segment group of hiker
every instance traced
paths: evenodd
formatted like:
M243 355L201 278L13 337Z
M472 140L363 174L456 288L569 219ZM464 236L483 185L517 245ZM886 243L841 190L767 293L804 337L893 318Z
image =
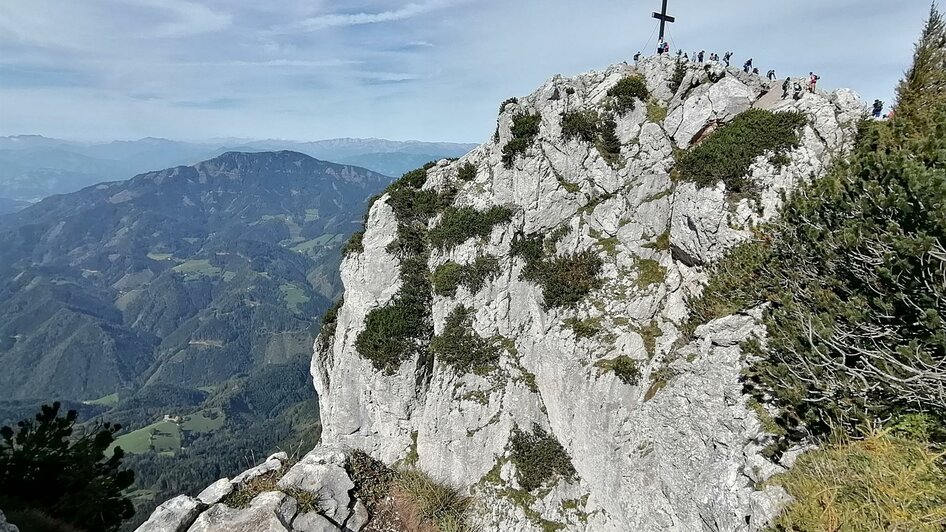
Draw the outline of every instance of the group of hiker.
M807 78L793 79L789 77L785 78L782 87L783 91L782 98L786 99L790 96L796 101L801 99L806 91L815 94L820 76L810 71ZM729 66L734 52L728 51L721 57L716 53L707 53L703 50L692 54L692 60L698 63L704 63L705 60L724 63L727 68ZM887 115L883 115L884 103L879 99L874 102L872 110L872 116L877 119L883 118L888 119L893 116L893 110ZM753 58L749 58L743 65L743 72L761 75L759 69L753 65ZM670 54L670 44L665 41L659 41L657 47L657 55ZM775 69L770 69L766 74L766 78L772 83L778 78ZM676 56L685 60L691 60L691 55L679 49ZM640 59L642 53L638 52L634 57L635 62Z
M815 93L817 89L817 84L821 77L810 71L807 80L807 87L802 87L802 80L798 79L793 80L789 76L785 79L782 85L783 92L782 97L783 99L788 98L791 89L792 98L797 101L802 98L805 90L811 93Z
M716 53L712 52L707 55L704 49L698 52L694 51L691 55L682 50L678 50L677 56L685 60L692 60L698 63L703 63L707 60L711 62L723 62L728 68L734 52L728 51L721 57ZM753 65L753 58L749 58L743 65L744 72L757 75L761 75L759 69ZM670 54L670 44L665 41L659 41L657 47L657 55ZM766 78L770 81L775 81L777 77L775 69L771 69L766 74ZM639 60L641 54L639 51L634 57L635 62ZM813 92L813 84L809 83L809 89ZM815 79L818 77L813 75Z

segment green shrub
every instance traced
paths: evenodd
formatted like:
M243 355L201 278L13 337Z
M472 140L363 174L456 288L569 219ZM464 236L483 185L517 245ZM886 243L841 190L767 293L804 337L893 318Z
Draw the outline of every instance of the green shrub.
M555 255L555 244L564 234L552 234L546 238L540 235L516 235L511 246L511 253L524 259L526 263L522 273L523 278L542 287L546 308L570 307L576 304L592 291L601 287L603 282L600 278L600 273L603 262L594 252L588 250L561 256Z
M461 181L471 181L475 179L477 172L476 168L471 162L466 162L458 167L458 179Z
M19 422L16 430L10 427L0 427L0 507L11 515L24 515L33 522L45 516L54 521L60 521L84 530L114 531L119 529L123 521L135 514L132 502L123 495L133 482L134 476L131 471L120 469L124 454L121 448L115 448L111 457L106 454L120 425L94 424L76 438L77 411L71 410L64 416L60 416L60 403L56 402L51 405L44 405L34 419ZM35 511L45 515L36 516Z
M674 72L668 82L668 86L672 93L676 94L685 79L687 72L686 64L684 63L678 58L676 62Z
M901 439L884 434L873 434L862 440L828 444L825 448L804 453L788 473L777 476L770 482L784 487L794 500L773 523L774 530L785 532L829 531L845 532L906 530L917 532L941 532L946 521L946 471L943 467L942 454L924 443Z
M356 498L364 503L369 510L373 512L384 498L389 495L392 486L396 478L396 473L380 461L375 459L362 450L357 449L350 454L346 464L346 469L355 486L353 492Z
M577 338L590 338L601 332L601 323L602 319L599 317L594 318L589 318L582 320L575 318L568 318L563 321L564 324L575 332Z
M699 298L688 301L690 316L683 329L689 336L698 326L719 318L734 314L761 304L764 300L763 278L759 276L759 271L770 258L771 251L767 242L760 240L754 240L742 243L733 248L710 269L709 281Z
M607 95L613 98L613 105L615 110L619 115L623 115L630 111L634 110L636 104L636 100L646 101L649 97L649 93L644 78L639 75L627 76L621 80L614 86L609 89Z
M500 348L492 342L477 335L472 328L473 317L470 309L460 304L446 318L443 332L431 341L431 350L439 360L452 366L459 374L463 374L472 372L481 375L485 375L495 369L500 359Z
M577 138L585 142L594 142L597 137L599 116L597 112L593 110L575 110L562 114L562 120L561 125L563 137L569 140Z
M474 262L468 265L460 265L451 261L439 266L432 275L432 282L435 293L442 296L455 297L457 288L461 285L465 286L471 293L476 293L484 286L487 281L497 276L499 272L499 260L492 256L481 256L476 258Z
M524 490L531 492L560 479L567 481L572 481L578 476L566 451L555 437L539 427L535 424L531 432L523 432L517 428L512 433L510 443L510 460L516 467L517 481Z
M388 201L398 221L397 238L388 245L387 251L399 257L401 286L391 301L382 307L373 309L365 316L365 328L356 339L355 345L359 355L372 362L373 366L380 371L392 373L405 361L416 355L426 356L429 341L432 334L432 325L430 317L430 303L432 299L432 290L428 276L427 263L429 255L427 229L429 219L451 204L455 194L454 190L439 192L431 190L418 190L426 182L426 170L433 166L429 164L423 168L406 174L388 188Z
M641 372L637 361L625 355L621 355L613 359L603 359L596 362L594 366L601 370L613 372L621 381L628 385L635 386L639 383L641 376Z
M502 102L499 111L500 114L504 113L508 105L513 104L517 104L518 102L518 98L514 97L512 97Z
M699 186L710 187L722 180L731 192L753 192L752 183L746 178L752 163L759 157L767 154L777 159L799 145L801 128L807 123L807 118L799 112L773 112L761 109L750 109L738 115L729 123L721 127L700 144L682 153L674 169L682 179L693 181Z
M338 312L344 304L344 298L340 298L326 312L321 321L321 327L319 335L319 349L323 351L329 347L336 331Z
M402 188L408 188L421 189L426 182L427 176L427 171L436 166L436 161L430 161L421 167L406 173L389 187L388 191L390 191Z
M445 209L440 223L429 232L429 240L433 247L439 250L449 250L472 238L488 238L495 225L507 223L511 220L513 212L506 207L494 206L484 211L480 211L472 207L449 207Z
M227 506L238 509L244 509L250 507L254 499L259 495L266 492L281 491L294 498L297 503L299 513L304 513L324 511L321 506L318 494L295 487L285 488L279 487L278 483L284 474L293 464L285 462L280 469L256 477L243 484L223 498L221 502Z
M532 144L539 132L541 120L540 114L519 114L513 117L513 124L511 129L512 137L503 148L502 160L506 168L511 168L513 165L517 156L524 153Z
M393 374L402 363L417 354L423 355L427 344L432 334L432 325L430 321L431 286L427 276L426 258L402 259L401 270L402 286L393 299L385 306L373 309L365 317L365 329L358 335L355 345L360 356L371 361L375 369Z
M343 255L347 256L354 253L360 253L364 252L363 239L365 234L365 230L354 232L343 248Z
M599 136L596 143L596 147L600 154L611 167L619 167L623 161L621 158L621 143L616 133L617 124L612 116L608 115L603 118L599 127Z

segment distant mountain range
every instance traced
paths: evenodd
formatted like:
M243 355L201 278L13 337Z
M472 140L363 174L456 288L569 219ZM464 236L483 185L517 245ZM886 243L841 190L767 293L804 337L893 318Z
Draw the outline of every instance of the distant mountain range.
M97 184L76 192L49 197L16 213L0 216L0 402L0 425L14 422L56 398L81 411L82 419L114 421L126 427L118 443L131 454L129 461L137 476L139 523L167 493L194 488L245 467L244 458L303 441L309 446L318 435L318 413L308 374L312 345L321 317L341 291L338 270L344 243L361 225L368 198L384 189L393 178L364 168L321 161L296 151L227 153L201 163L140 174L129 180Z
M323 162L300 153L228 153L199 164L143 174L127 181L99 184L74 193L50 197L15 214L0 218L0 335L0 399L59 398L90 400L142 384L167 383L194 388L215 384L262 364L309 359L314 318L322 315L338 291L337 271L341 246L359 226L366 199L391 182L387 176L361 168Z
M189 165L231 151L249 152L290 150L306 154L321 160L358 166L389 176L398 176L431 160L461 156L473 148L474 144L409 141L394 141L379 139L334 139L310 142L275 140L224 139L212 142L190 143L157 138L89 144L31 135L0 137L0 189L4 198L23 201L35 201L51 195L72 192L96 183L121 179L144 172L180 165ZM0 202L0 215L6 211Z

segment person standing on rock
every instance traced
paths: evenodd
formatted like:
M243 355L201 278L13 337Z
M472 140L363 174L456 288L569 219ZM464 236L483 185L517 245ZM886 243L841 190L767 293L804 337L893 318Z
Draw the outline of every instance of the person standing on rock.
M733 54L733 52L729 51L724 55L723 60L727 68L730 66L730 60Z
M884 108L884 104L880 99L875 99L873 106L872 114L875 119L880 119Z
M749 58L744 65L743 69L745 73L749 73L751 71L752 67L753 59Z
M657 53L658 55L662 55L664 52L664 45L663 41L659 41L657 45Z
M775 81L776 77L776 72L774 69L770 69L767 74L767 77L769 81Z
M810 72L809 77L809 92L814 93L816 92L817 83L820 79L820 77L812 72Z
M633 57L633 59L635 62L635 63L639 62L641 56L641 52L637 52Z
M804 90L800 82L796 81L794 84L794 90L793 99L797 101L801 99L803 95L803 90Z
M704 57L705 51L701 50L697 55L699 64L704 62Z
M790 77L786 77L786 78L782 85L783 92L782 97L782 99L785 99L789 96L789 92L791 84L791 79Z

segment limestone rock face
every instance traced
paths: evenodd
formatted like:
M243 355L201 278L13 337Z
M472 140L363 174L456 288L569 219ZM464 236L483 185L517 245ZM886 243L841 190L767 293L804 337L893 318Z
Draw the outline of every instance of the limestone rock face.
M781 86L717 65L690 65L676 94L667 85L676 68L675 58L663 56L570 78L554 77L533 94L506 105L498 120L498 137L455 162L442 161L428 171L425 189L458 188L455 206L507 206L515 211L511 222L495 226L488 237L470 240L449 251L431 251L429 271L449 261L467 265L483 254L498 257L501 272L474 294L461 285L455 297L434 296L430 312L436 334L443 330L446 317L461 302L473 311L473 330L484 339L501 339L505 348L497 375L459 374L435 357L431 365L417 356L390 373L378 371L354 347L369 312L388 303L400 288L399 260L385 249L397 236L397 219L385 195L371 207L361 252L347 256L340 270L346 293L333 336L317 341L311 369L320 404L324 444L361 448L389 464L410 456L417 466L438 479L467 487L481 500L480 523L484 530L533 531L554 522L575 531L752 531L761 529L787 496L777 488L756 489L757 484L780 469L759 454L769 439L743 394L738 377L745 364L740 342L766 334L754 315L730 316L702 326L689 338L680 331L689 313L687 299L700 295L709 263L751 235L752 227L775 216L784 195L802 182L820 175L850 147L863 106L852 92L806 94L798 101L762 97ZM670 179L675 150L687 147L758 102L773 111L799 110L809 118L799 145L778 168L761 155L747 173L759 190L756 198L735 198L722 183L708 189ZM525 262L509 253L515 234L545 234L568 228L556 248L558 254L591 250L603 260L604 285L573 308L546 309L541 288L520 278ZM661 113L651 113L644 101L615 121L622 154L616 164L604 160L593 143L562 139L562 113L570 109L606 109L608 88L630 74L642 74ZM577 473L576 478L523 496L509 454L510 433L536 425L555 437L566 450ZM501 162L503 146L510 140L513 117L523 112L540 115L539 137L509 168ZM626 383L599 364L620 356L634 358L642 374L637 384ZM333 469L328 462L302 466L289 476L297 486L311 486L309 471ZM569 325L584 320L597 324L596 333L579 335ZM477 169L472 181L458 180L458 169L467 162Z
M351 495L354 485L345 468L349 450L338 446L317 447L293 464L285 453L275 453L262 464L244 472L232 479L221 479L206 488L195 498L179 496L162 504L136 532L325 532L335 531L359 532L369 520L365 506ZM317 509L301 507L295 496L308 492L317 503ZM243 500L252 499L246 507L235 507L228 504L227 496L237 491ZM264 492L252 481L264 476Z

